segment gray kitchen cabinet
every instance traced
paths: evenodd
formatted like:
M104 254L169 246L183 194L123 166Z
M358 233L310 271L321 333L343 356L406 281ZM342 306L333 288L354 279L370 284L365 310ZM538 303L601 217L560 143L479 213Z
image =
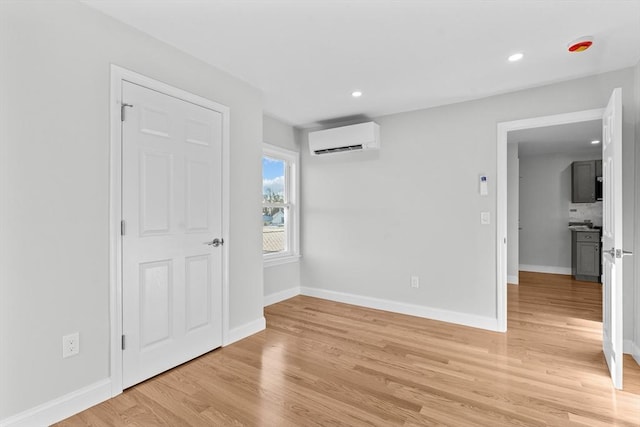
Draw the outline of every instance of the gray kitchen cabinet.
M572 203L594 203L596 200L595 183L596 185L596 172L595 161L577 161L572 163Z
M597 230L589 230L587 231L572 231L572 274L576 280L600 282L601 261L600 240L600 232Z

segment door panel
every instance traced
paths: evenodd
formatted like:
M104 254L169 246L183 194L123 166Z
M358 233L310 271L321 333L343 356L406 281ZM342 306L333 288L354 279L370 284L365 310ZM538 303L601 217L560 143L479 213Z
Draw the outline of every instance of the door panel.
M192 232L207 230L209 227L209 211L210 209L208 196L211 191L210 184L211 180L209 176L209 165L205 162L187 160L185 170L187 179L185 199L186 197L186 227L187 231Z
M173 187L172 164L172 156L166 153L142 152L141 155L140 176L139 180L140 186L139 190L141 206L140 218L141 232L142 235L154 234L165 234L169 232L170 224L171 206L170 208L171 188Z
M140 264L140 297L139 306L141 310L140 315L140 348L143 349L159 342L167 340L171 338L171 294L173 286L172 267L170 260Z
M127 109L126 119L123 123L122 210L126 233L122 239L123 267L123 328L126 344L123 354L123 386L128 387L220 346L222 339L222 248L210 246L205 243L222 236L221 194L222 114L129 82L123 82L122 101L133 106Z
M623 350L622 283L622 205L622 112L621 89L614 90L606 109L603 118L603 244L602 256L603 274L603 349L614 387L622 389Z
M210 322L211 314L211 309L208 283L211 281L211 257L207 255L200 255L186 258L186 280L187 326L187 332L200 327L205 326Z
M171 123L170 112L165 110L163 111L159 110L147 105L139 106L141 115L140 120L140 132L151 135L168 138L171 137L170 133L170 125Z

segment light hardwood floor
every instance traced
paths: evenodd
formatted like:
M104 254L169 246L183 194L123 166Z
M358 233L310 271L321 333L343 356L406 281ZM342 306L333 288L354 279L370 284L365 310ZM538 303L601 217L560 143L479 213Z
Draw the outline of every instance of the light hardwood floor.
M625 361L625 391L613 390L601 349L601 285L574 281L568 276L521 272L519 286L508 286L508 333L503 334L299 296L265 308L267 330L225 348L219 349L125 391L123 394L64 421L59 426L240 426L291 426L332 425L419 426L438 425L461 426L561 426L582 425L593 426L640 426L640 369L629 356Z

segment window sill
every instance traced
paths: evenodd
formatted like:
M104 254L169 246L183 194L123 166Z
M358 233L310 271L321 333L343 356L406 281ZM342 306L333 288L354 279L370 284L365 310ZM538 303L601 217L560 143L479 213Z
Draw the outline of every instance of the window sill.
M263 266L264 268L280 265L291 263L298 262L300 258L300 255L285 255L283 256L279 256L266 258L263 258Z

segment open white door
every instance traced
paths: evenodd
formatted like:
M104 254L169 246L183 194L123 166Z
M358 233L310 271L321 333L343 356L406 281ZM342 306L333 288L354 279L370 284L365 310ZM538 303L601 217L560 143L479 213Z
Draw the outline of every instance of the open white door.
M220 346L222 342L222 279L223 272L222 245L222 160L223 119L221 113L123 80L122 89L123 110L122 139L122 217L124 221L122 241L123 267L122 271L123 343L123 387L128 387Z
M623 374L623 317L622 308L623 273L622 262L623 257L622 242L623 233L622 202L622 107L621 89L617 88L613 92L603 116L603 238L602 262L603 272L603 349L614 387L622 390Z

